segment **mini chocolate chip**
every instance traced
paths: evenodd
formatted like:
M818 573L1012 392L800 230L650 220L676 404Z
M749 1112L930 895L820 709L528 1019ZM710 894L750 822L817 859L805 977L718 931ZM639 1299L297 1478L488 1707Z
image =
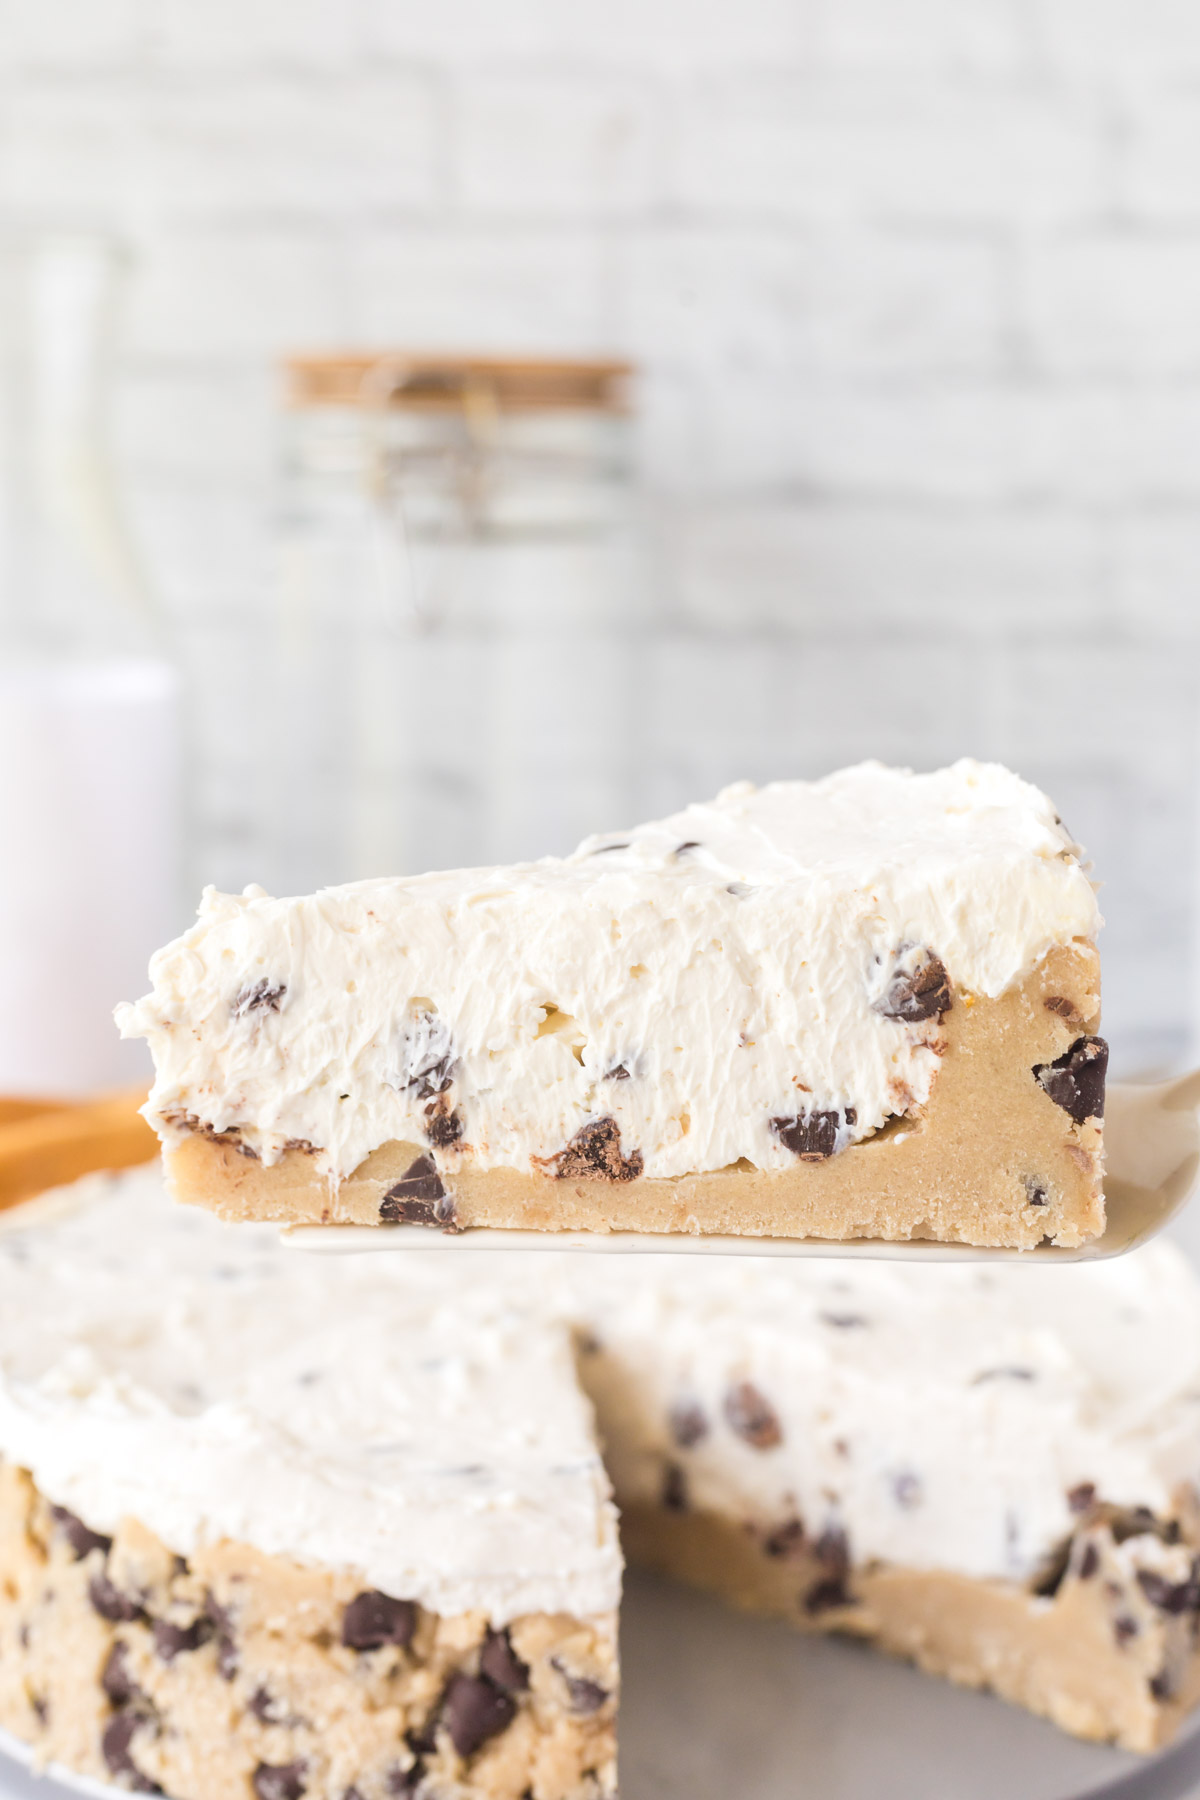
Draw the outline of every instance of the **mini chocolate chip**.
M146 1698L130 1674L128 1666L128 1654L126 1645L118 1641L113 1643L101 1673L101 1687L114 1707L121 1708L135 1701L141 1701Z
M1118 1645L1122 1645L1139 1634L1140 1628L1137 1621L1128 1615L1119 1615L1114 1621L1113 1628L1114 1636Z
M305 1779L307 1766L303 1760L297 1760L287 1764L279 1765L259 1763L253 1772L252 1781L258 1800L300 1800L306 1789Z
M704 1409L696 1402L681 1401L671 1406L668 1416L669 1430L674 1441L680 1448L691 1448L705 1438L711 1429L708 1417Z
M1102 1118L1104 1113L1105 1089L1109 1050L1106 1041L1098 1037L1081 1037L1054 1062L1033 1066L1033 1075L1052 1101L1068 1113L1075 1122L1081 1124L1090 1118Z
M550 1657L551 1666L560 1674L566 1685L572 1710L579 1715L589 1715L599 1710L609 1698L608 1691L594 1680L572 1674L558 1657Z
M480 1653L480 1672L505 1693L525 1692L529 1686L529 1669L513 1649L508 1629L495 1630L489 1629Z
M449 1112L435 1102L426 1108L427 1123L425 1129L427 1139L435 1148L446 1148L460 1141L463 1135L463 1121L457 1110Z
M952 988L945 965L931 950L922 949L917 952L912 969L897 968L881 998L874 1003L873 1010L884 1017L897 1022L914 1023L942 1016L952 1006ZM902 956L913 947L904 946L898 955Z
M742 1381L729 1389L724 1402L725 1417L732 1430L745 1441L758 1450L767 1450L780 1444L784 1435L777 1414L756 1386L748 1381Z
M49 1706L47 1700L40 1695L34 1694L30 1696L30 1705L40 1724L45 1724L49 1716Z
M423 1778L425 1773L425 1763L419 1757L405 1769L394 1766L386 1772L385 1787L387 1794L398 1800L411 1800Z
M343 1618L342 1641L345 1646L360 1652L372 1651L388 1644L406 1647L410 1642L416 1629L417 1609L412 1601L394 1598L375 1589L359 1593L346 1607Z
M630 847L628 841L621 841L599 846L589 853L595 855L624 850Z
M848 1573L851 1561L848 1537L844 1529L836 1523L829 1523L823 1530L813 1545L813 1554L818 1563L829 1572L841 1576Z
M105 1574L98 1572L89 1579L88 1590L89 1600L94 1610L103 1618L113 1623L128 1622L145 1618L144 1609L137 1600L121 1592Z
M824 1311L819 1314L821 1322L834 1328L846 1330L867 1327L869 1321L864 1315L846 1312L832 1312Z
M402 1052L406 1066L404 1086L420 1100L430 1100L447 1091L452 1084L457 1064L448 1029L435 1013L422 1012L404 1035Z
M627 1157L622 1154L620 1127L614 1118L607 1116L587 1123L579 1128L564 1149L544 1161L553 1166L556 1179L601 1179L616 1182L631 1181L641 1176L644 1164L641 1150L634 1150Z
M446 1725L454 1748L461 1758L469 1758L486 1741L504 1731L515 1717L516 1707L511 1698L486 1679L459 1672L452 1676L444 1692L441 1707L441 1718Z
M1037 1377L1033 1370L1018 1366L991 1368L980 1372L972 1380L970 1385L975 1386L982 1385L998 1380L1009 1380L1021 1382L1033 1382Z
M623 1061L614 1065L603 1075L602 1079L608 1081L623 1081L631 1078L631 1072Z
M1172 1697L1174 1690L1174 1685L1169 1671L1165 1667L1149 1679L1148 1686L1152 1698L1164 1703Z
M667 1510L681 1512L688 1510L688 1501L686 1475L680 1465L674 1462L668 1462L664 1469L661 1496L661 1505Z
M856 1109L848 1108L843 1111L816 1111L804 1114L770 1117L770 1127L787 1149L804 1161L823 1161L838 1152L844 1127L856 1124Z
M147 1793L161 1793L161 1788L137 1768L131 1757L130 1748L135 1733L147 1722L144 1716L134 1711L123 1711L112 1718L106 1725L101 1738L101 1749L105 1763L111 1774L121 1779L124 1786L136 1792Z
M1066 1497L1070 1511L1075 1515L1086 1513L1093 1504L1096 1497L1096 1488L1094 1483L1085 1481L1075 1485L1067 1493Z
M1070 1021L1077 1017L1077 1010L1074 1004L1070 999L1060 996L1051 996L1044 999L1043 1004L1046 1009Z
M853 1604L852 1596L848 1592L844 1577L835 1576L823 1579L814 1584L805 1592L803 1602L806 1612L812 1615L828 1610Z
M281 1001L287 990L284 984L272 985L265 977L251 984L243 986L232 1001L230 1010L233 1018L238 1019L252 1012L263 1010L278 1012Z
M763 1547L765 1554L773 1558L781 1558L796 1553L804 1546L806 1535L802 1521L793 1517L771 1531L764 1540Z
M152 1633L156 1654L164 1661L171 1662L178 1654L196 1651L213 1637L214 1627L212 1620L201 1613L188 1627L181 1627L164 1620L154 1620Z
M50 1511L55 1524L66 1539L76 1560L83 1560L91 1551L99 1549L106 1556L112 1545L112 1537L94 1532L74 1514L64 1507L51 1506Z
M677 845L672 855L677 858L695 849L700 847L700 842L696 840L688 840Z
M911 1510L920 1505L923 1499L923 1488L919 1477L912 1471L904 1470L897 1473L892 1479L892 1492L897 1505L904 1510Z
M209 1589L205 1592L205 1610L214 1627L217 1652L217 1670L223 1679L232 1680L238 1672L239 1664L231 1614L229 1610L218 1603Z
M454 1218L454 1202L447 1194L431 1155L422 1155L411 1164L401 1179L387 1190L380 1203L379 1216L383 1223L415 1223L433 1225L449 1223Z
M1200 1589L1194 1579L1178 1583L1171 1583L1157 1573L1149 1570L1137 1570L1135 1578L1144 1595L1151 1604L1168 1615L1176 1616L1186 1611L1195 1610L1200 1602Z
M1027 1204L1036 1207L1045 1207L1048 1203L1048 1191L1044 1182L1032 1176L1024 1176L1024 1182Z
M1097 1546L1092 1542L1088 1542L1085 1546L1078 1567L1078 1577L1082 1580L1087 1580L1092 1578L1098 1570L1100 1562L1100 1556Z
M258 1686L247 1702L248 1710L261 1721L267 1723L277 1723L282 1709L282 1703L272 1696L264 1686Z

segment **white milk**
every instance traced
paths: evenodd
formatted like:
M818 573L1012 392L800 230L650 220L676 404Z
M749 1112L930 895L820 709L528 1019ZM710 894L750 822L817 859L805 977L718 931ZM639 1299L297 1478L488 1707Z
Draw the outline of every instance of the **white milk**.
M147 657L56 663L8 658L0 665L0 1092L70 1094L133 1081L151 1074L144 1044L121 1044L111 1017L114 1004L145 991L148 956L182 927L177 891L179 762L177 677L167 663Z

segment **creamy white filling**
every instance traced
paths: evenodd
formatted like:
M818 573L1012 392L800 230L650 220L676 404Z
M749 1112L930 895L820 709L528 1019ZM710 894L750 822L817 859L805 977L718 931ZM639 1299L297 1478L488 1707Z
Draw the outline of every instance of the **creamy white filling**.
M319 1566L352 1570L367 1585L449 1615L480 1608L498 1623L535 1610L593 1617L617 1607L621 1560L606 1477L592 1438L589 1406L577 1389L565 1330L461 1269L453 1285L428 1285L375 1259L351 1259L329 1268L283 1251L266 1228L233 1227L167 1204L157 1168L112 1182L94 1177L76 1191L83 1206L56 1222L0 1231L0 1455L30 1470L44 1493L111 1533L123 1516L135 1516L183 1555L205 1542L232 1540Z
M295 1142L312 1147L323 1170L345 1176L384 1141L424 1142L436 1113L452 1116L462 1135L435 1150L443 1166L528 1168L560 1151L589 1120L615 1118L625 1156L640 1155L645 1175L667 1177L748 1162L780 1170L793 1160L776 1122L818 1112L835 1114L841 1148L928 1096L939 1062L938 1021L889 1018L879 1005L895 969L919 947L940 957L957 992L995 997L1057 944L1093 937L1100 923L1094 892L1048 799L1001 767L967 761L921 776L868 763L815 783L742 784L662 822L588 841L568 859L355 884L297 900L206 892L196 926L153 958L151 995L117 1010L123 1035L148 1038L158 1072L147 1114L168 1138L188 1119L240 1137L269 1163Z
M812 1539L830 1525L846 1532L852 1558L1026 1581L1077 1522L1067 1495L1088 1483L1104 1501L1168 1513L1178 1483L1200 1484L1200 1282L1176 1248L1160 1242L1115 1262L1059 1270L809 1265L662 1268L581 1258L571 1275L574 1311L587 1322L597 1347L580 1364L596 1405L618 1504L660 1501L668 1464L688 1503L769 1533L798 1517ZM778 1423L778 1442L755 1448L730 1422L729 1398L746 1381L758 1392ZM680 1434L670 1422L688 1412L691 1426Z

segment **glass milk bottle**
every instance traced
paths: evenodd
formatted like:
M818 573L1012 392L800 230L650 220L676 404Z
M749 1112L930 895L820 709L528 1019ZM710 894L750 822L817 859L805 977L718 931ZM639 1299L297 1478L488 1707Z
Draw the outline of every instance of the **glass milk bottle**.
M617 362L403 356L298 357L289 364L288 481L281 544L275 697L271 716L273 785L262 801L272 847L264 880L294 892L323 882L560 852L593 829L629 821L639 760L638 645L651 628L654 590L634 473L628 366Z
M149 1077L144 1046L120 1043L110 1014L114 1003L144 991L148 957L181 923L176 875L179 826L177 677L164 645L164 627L125 526L108 452L105 427L122 262L117 247L102 236L55 234L9 250L3 269L3 478L0 482L0 1092L74 1094Z

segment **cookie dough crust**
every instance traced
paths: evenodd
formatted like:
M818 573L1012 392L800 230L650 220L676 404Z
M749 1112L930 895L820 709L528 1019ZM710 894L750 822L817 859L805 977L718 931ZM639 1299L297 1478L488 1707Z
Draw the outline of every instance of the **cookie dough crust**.
M539 1614L517 1619L500 1635L480 1612L442 1618L414 1605L384 1617L393 1641L358 1650L343 1643L347 1608L361 1586L352 1575L304 1568L229 1542L181 1559L136 1521L125 1521L110 1542L47 1503L25 1471L0 1464L0 1724L33 1747L39 1766L51 1762L138 1791L160 1791L178 1800L420 1800L437 1793L475 1800L604 1800L615 1794L616 1622Z
M811 1540L786 1529L763 1535L738 1520L708 1512L684 1512L636 1503L622 1507L622 1543L628 1558L718 1595L744 1611L783 1618L799 1628L851 1634L966 1687L986 1688L1080 1736L1148 1753L1168 1742L1200 1697L1200 1654L1195 1641L1200 1597L1193 1551L1180 1543L1169 1555L1178 1566L1174 1583L1147 1577L1148 1593L1115 1549L1122 1532L1099 1519L1080 1525L1054 1591L1042 1594L1013 1582L882 1565L852 1566L835 1532Z
M802 1160L777 1173L746 1165L683 1178L559 1179L545 1169L472 1171L469 1152L394 1141L379 1148L340 1184L329 1181L305 1149L291 1149L271 1167L200 1131L184 1132L165 1154L175 1197L229 1219L304 1224L381 1224L398 1215L429 1223L531 1230L579 1230L898 1240L921 1238L989 1246L1032 1247L1047 1237L1063 1247L1082 1244L1104 1230L1102 1127L1098 1116L1077 1121L1035 1076L1096 1032L1099 1022L1099 961L1093 944L1054 947L1025 979L994 1000L958 992L941 1021L942 1061L929 1102L893 1119L877 1134L821 1161Z

